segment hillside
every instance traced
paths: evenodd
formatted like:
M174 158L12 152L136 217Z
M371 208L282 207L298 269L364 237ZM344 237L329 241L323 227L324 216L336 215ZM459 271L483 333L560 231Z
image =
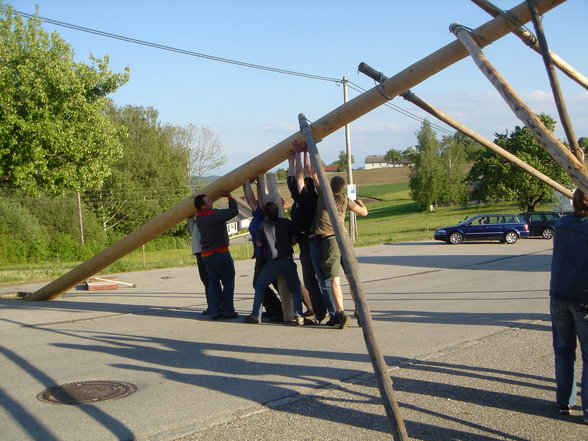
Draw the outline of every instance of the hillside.
M408 182L410 170L408 167L396 167L392 168L386 168L366 170L353 170L353 181L356 186L368 185L383 184L401 182ZM343 177L347 180L347 175L346 171L341 173L334 173L331 175L339 175Z

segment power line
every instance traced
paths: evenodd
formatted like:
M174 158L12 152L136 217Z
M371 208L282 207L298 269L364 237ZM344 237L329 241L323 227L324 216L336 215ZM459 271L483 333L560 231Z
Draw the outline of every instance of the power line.
M48 18L26 13L18 11L13 12L28 18L37 18L47 23L105 37L119 40L131 43L182 54L240 66L277 73L337 83L341 83L342 79L310 74L282 69L229 59L173 47L120 35L80 26Z

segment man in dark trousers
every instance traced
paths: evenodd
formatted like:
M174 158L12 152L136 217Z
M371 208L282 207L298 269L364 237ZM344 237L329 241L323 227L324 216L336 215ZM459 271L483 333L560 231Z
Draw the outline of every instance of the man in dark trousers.
M195 214L187 219L188 230L191 237L192 247L192 251L196 258L197 265L199 276L205 288L205 295L207 303L207 308L203 311L203 315L211 315L208 306L210 302L208 291L208 278L202 257L202 246L200 242L201 236L196 224L196 214Z
M234 307L235 265L229 250L229 239L226 226L226 222L239 214L236 200L228 192L224 192L220 195L228 198L228 209L213 209L213 203L205 193L195 197L194 203L197 210L196 225L200 232L202 249L201 254L208 278L209 310L212 320L231 319L238 317Z
M295 229L291 220L278 217L279 212L277 204L268 202L263 206L267 219L260 224L257 236L257 245L263 248L264 256L267 260L258 276L255 286L255 295L251 314L245 318L245 322L257 324L261 323L261 307L265 296L266 288L279 276L283 276L293 299L294 316L298 325L303 325L301 293L300 281L298 277L297 268L293 258L293 246L296 242Z

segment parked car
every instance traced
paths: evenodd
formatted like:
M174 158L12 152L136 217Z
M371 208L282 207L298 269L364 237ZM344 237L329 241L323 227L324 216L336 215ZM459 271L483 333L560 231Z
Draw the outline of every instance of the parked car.
M540 236L546 239L552 239L554 234L554 226L556 222L561 216L560 213L548 211L538 211L534 212L527 212L519 214L525 219L529 227L529 236Z
M444 241L451 244L459 244L465 241L494 240L498 240L502 243L514 244L520 238L526 238L529 234L528 226L525 220L520 216L516 214L482 214L467 218L456 225L437 229L434 234L434 239Z

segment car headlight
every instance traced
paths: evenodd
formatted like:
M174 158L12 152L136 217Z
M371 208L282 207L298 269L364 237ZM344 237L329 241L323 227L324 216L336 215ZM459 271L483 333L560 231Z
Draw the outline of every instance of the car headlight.
M443 229L439 229L434 232L437 234L444 234L447 232Z

